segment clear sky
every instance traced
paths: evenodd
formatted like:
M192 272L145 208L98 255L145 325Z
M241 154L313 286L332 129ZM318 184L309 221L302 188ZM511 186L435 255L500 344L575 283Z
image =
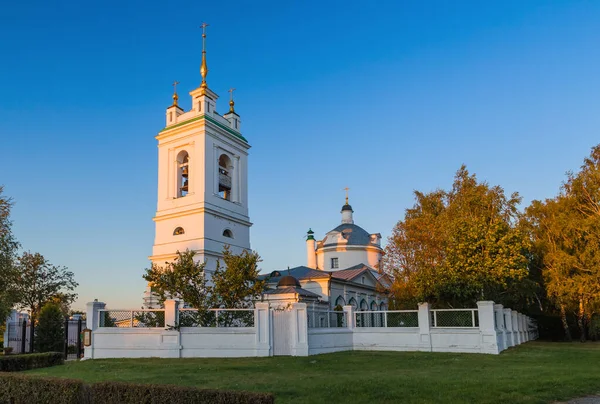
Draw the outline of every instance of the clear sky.
M555 195L567 170L578 168L592 146L599 142L600 48L600 1L279 1L267 2L37 1L4 3L0 15L0 183L16 203L13 210L14 232L25 249L42 253L54 264L68 266L80 284L76 309L97 297L113 308L139 308L145 284L141 276L149 262L154 234L152 218L156 207L157 152L155 134L164 127L165 108L171 103L171 82L180 81L180 104L187 110L190 106L188 92L200 84L201 22L208 21L208 85L221 96L218 111L226 112L229 87L236 87L236 110L243 120L243 134L250 141L249 188L252 247L263 257L262 268L267 271L305 264L305 233L311 226L319 238L338 224L347 185L356 223L386 238L414 201L413 190L429 191L450 186L455 172L463 163L481 179L521 194L525 202Z

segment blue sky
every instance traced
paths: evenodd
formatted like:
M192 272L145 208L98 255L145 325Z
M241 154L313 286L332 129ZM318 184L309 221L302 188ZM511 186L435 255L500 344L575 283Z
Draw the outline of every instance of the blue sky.
M172 81L180 81L180 105L190 108L188 92L200 84L201 22L208 21L208 83L221 97L218 110L225 112L229 87L236 87L236 110L243 119L243 134L251 144L249 187L252 247L262 256L264 271L305 264L304 234L311 226L319 238L339 223L344 187L348 186L357 224L386 238L414 201L413 190L429 191L450 186L455 172L463 163L482 180L522 194L524 202L554 196L569 169L577 169L592 146L599 142L600 46L600 3L587 1L503 1L443 1L137 2L8 2L0 14L0 140L0 183L15 201L13 212L14 231L24 248L42 253L54 264L68 266L80 284L77 309L96 297L114 308L139 308L145 284L141 277L153 244L157 170L156 134L164 125L164 110L170 103Z

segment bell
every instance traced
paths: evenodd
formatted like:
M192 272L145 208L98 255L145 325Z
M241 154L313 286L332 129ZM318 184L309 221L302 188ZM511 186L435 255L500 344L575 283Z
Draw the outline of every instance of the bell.
M182 177L187 178L188 178L188 168L186 165L184 168L183 166L182 173Z
M188 190L188 180L186 179L183 186L181 187L181 191L183 191L187 192Z

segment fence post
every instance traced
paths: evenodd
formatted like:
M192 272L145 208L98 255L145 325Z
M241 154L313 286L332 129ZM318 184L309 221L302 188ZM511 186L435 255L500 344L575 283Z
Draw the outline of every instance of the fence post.
M12 317L7 317L7 319L5 319L5 330L3 336L4 343L4 347L8 347L9 345L10 337L9 333L10 329L10 323L11 325L10 318ZM15 327L15 331L19 332L18 331L19 326L19 322L16 317L14 323Z
M26 345L27 327L27 321L28 320L24 319L22 324L21 335L21 349L20 353L24 354L26 349ZM5 344L7 341L8 340L5 340Z
M349 305L345 305L347 306L343 306L343 312L345 313L347 322L346 326L350 329L354 329L355 327L355 320L353 306Z
M307 305L304 303L293 303L291 312L292 318L291 330L292 332L292 356L308 356L308 328Z
M499 351L503 351L503 350L507 349L506 342L504 320L503 305L499 304L494 304L494 311L496 323L496 331L499 337L498 347Z
M525 315L520 313L519 314L520 318L521 332L521 341L524 342L522 343L527 342L526 335L525 319Z
M512 322L512 313L511 309L507 308L503 309L504 314L506 339L506 343L507 347L511 347L516 345L515 342L513 327Z
M168 299L164 301L165 317L165 328L178 326L178 319L179 301L172 299Z
M520 332L520 327L518 316L518 312L514 310L512 310L511 315L512 315L512 319L513 331L515 337L514 342L515 340L515 345L518 345L522 343Z
M91 343L89 347L84 347L84 359L93 359L94 335L94 331L98 329L99 325L100 318L99 310L103 310L106 306L106 304L102 302L95 301L93 302L88 302L86 305L86 329L92 330Z
M35 331L35 327L33 318L30 318L30 342L29 352L32 353L34 353L34 347Z
M419 336L419 342L420 350L425 351L433 351L430 330L430 307L429 303L420 303L418 306L418 314Z
M80 359L82 355L83 350L82 347L82 335L81 337L82 329L82 321L81 317L78 318L77 327L77 359Z
M64 328L64 355L65 359L68 359L69 335L69 317L65 315Z
M272 356L273 354L271 335L271 312L268 302L258 302L255 304L254 319L254 324L256 335L256 356Z
M497 354L500 352L497 341L497 336L495 326L494 301L477 301L480 336L480 351L483 353L488 353Z

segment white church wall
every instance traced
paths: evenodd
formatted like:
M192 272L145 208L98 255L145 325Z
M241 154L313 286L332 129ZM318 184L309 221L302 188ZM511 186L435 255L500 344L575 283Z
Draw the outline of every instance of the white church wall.
M346 247L335 247L330 249L326 248L317 250L317 264L319 269L331 271L346 269L361 263L369 266L373 268L378 268L380 259L381 257L379 252L374 250L365 250L365 247L359 246L350 246ZM338 258L338 268L331 268L331 258Z

